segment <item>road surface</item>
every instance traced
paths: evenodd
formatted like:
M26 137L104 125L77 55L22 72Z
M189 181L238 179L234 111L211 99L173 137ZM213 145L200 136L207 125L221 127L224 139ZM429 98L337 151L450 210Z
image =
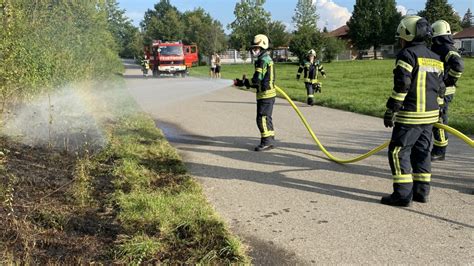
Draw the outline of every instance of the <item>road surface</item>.
M143 79L137 66L127 65L125 76L130 93L145 111L149 113L183 157L190 172L201 182L208 199L237 235L248 245L255 264L275 265L288 264L342 263L371 264L393 263L402 264L473 264L474 258L474 151L462 142L451 137L447 161L434 163L431 200L428 204L414 203L410 208L399 208L381 205L379 199L392 191L392 181L385 151L356 164L340 165L327 160L317 148L289 104L282 99L277 99L273 114L278 147L270 152L258 153L251 151L259 141L259 133L255 123L255 97L253 93L232 88L229 80L213 80L193 78L181 78ZM298 104L324 145L337 156L350 157L366 152L389 138L391 130L383 128L382 119L321 107L307 107L303 104Z

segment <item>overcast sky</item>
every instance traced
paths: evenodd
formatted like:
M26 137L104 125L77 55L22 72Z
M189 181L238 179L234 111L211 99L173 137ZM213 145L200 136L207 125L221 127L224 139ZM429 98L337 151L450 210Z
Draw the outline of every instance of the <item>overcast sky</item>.
M355 0L314 0L317 5L317 11L320 17L318 24L321 29L326 26L330 31L345 24L350 17ZM175 6L182 12L200 7L204 8L214 18L220 21L228 33L226 26L234 20L233 12L235 5L238 0L170 0L171 4ZM273 20L279 20L285 23L290 30L293 29L292 18L297 0L267 0L264 6L266 10L270 12ZM160 0L118 0L120 7L126 10L126 15L138 26L143 17L144 13L147 9L153 9L154 4ZM397 8L404 14L408 11L409 14L414 14L423 9L425 5L426 0L397 0ZM462 17L469 7L474 12L474 0L447 0Z

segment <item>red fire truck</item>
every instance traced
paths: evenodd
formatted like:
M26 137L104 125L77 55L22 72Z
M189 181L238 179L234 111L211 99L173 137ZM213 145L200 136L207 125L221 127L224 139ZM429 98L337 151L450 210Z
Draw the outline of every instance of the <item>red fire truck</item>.
M184 77L187 73L187 69L192 67L195 64L197 64L198 59L197 53L198 53L196 45L185 45L180 41L170 41L172 42L157 40L152 41L151 49L145 46L145 52L146 56L150 61L150 67L154 76L159 77L162 75L167 75L180 76Z
M183 46L182 42L178 41L174 42L164 42L160 40L153 40L151 47L151 51L145 47L145 52L150 61L150 67L152 70L153 76L159 77L163 74L167 75L171 75L178 76L176 75L186 76L187 70L184 60L184 55Z
M198 52L197 45L193 44L191 45L184 45L185 63L187 67L187 68L191 68L192 66L196 66L198 63Z

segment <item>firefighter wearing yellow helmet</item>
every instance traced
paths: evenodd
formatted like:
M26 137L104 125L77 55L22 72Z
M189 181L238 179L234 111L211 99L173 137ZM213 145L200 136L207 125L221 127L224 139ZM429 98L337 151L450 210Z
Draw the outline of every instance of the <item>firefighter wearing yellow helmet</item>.
M255 71L251 80L251 86L257 90L256 94L257 102L257 113L256 122L260 132L261 138L260 144L255 147L255 151L264 151L273 148L275 134L273 124L272 117L273 107L275 102L276 92L275 87L274 89L275 76L274 64L268 52L269 44L269 40L267 36L262 34L258 34L254 38L251 44L251 48L252 54L255 59Z
M243 86L256 89L257 107L257 114L256 118L257 126L260 132L261 136L260 144L254 148L255 151L263 151L272 149L274 146L274 137L275 135L272 118L273 107L275 102L276 92L274 85L275 77L274 65L272 59L268 53L269 43L268 37L262 34L258 34L254 38L251 44L251 52L255 62L255 71L251 80L245 78L245 74L242 80L237 79L233 81L236 86Z
M444 99L442 99L443 103L440 109L440 122L444 124L448 124L448 107L451 101L453 100L456 89L456 82L461 76L464 69L464 62L454 45L454 41L452 37L452 34L449 23L443 20L439 20L432 24L433 32L433 36L431 50L440 56L444 66L444 83L446 87L446 93ZM433 149L431 153L431 157L432 161L437 160L444 160L447 146L448 146L448 136L443 129L434 128L433 131L434 138Z
M305 85L307 92L307 105L314 105L314 92L321 92L321 84L318 80L318 70L325 79L326 75L323 67L317 59L316 61L316 52L313 48L307 52L307 57L299 67L296 78L299 80L303 71L304 71L304 79Z
M426 19L416 16L407 16L401 20L397 30L402 49L397 55L394 71L394 85L392 93L386 104L387 110L384 116L384 125L393 129L388 155L391 170L393 178L393 193L381 199L381 203L394 206L409 206L412 201L427 203L430 190L431 170L430 148L432 143L432 132L433 124L439 121L439 113L438 96L444 96L445 89L443 81L444 67L439 56L426 47L425 39L431 35L431 27Z

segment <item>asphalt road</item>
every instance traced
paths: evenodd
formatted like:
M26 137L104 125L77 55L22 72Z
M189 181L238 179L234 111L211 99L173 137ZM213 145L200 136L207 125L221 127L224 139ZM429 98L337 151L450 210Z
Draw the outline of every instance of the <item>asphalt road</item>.
M253 93L232 88L228 80L212 80L192 78L142 79L140 69L128 64L125 76L130 92L143 109L151 115L173 145L178 148L192 174L200 181L209 200L235 233L248 244L255 264L275 265L288 264L386 264L474 264L474 150L451 137L447 161L434 163L431 200L428 204L414 203L409 209L380 205L380 197L393 191L386 150L357 164L341 165L328 161L314 145L309 135L289 105L282 99L277 99L273 114L278 147L270 152L258 153L251 151L259 140L259 133L255 123L255 97ZM342 157L351 157L365 152L390 138L390 129L384 129L382 119L321 107L308 107L298 104L328 150Z

